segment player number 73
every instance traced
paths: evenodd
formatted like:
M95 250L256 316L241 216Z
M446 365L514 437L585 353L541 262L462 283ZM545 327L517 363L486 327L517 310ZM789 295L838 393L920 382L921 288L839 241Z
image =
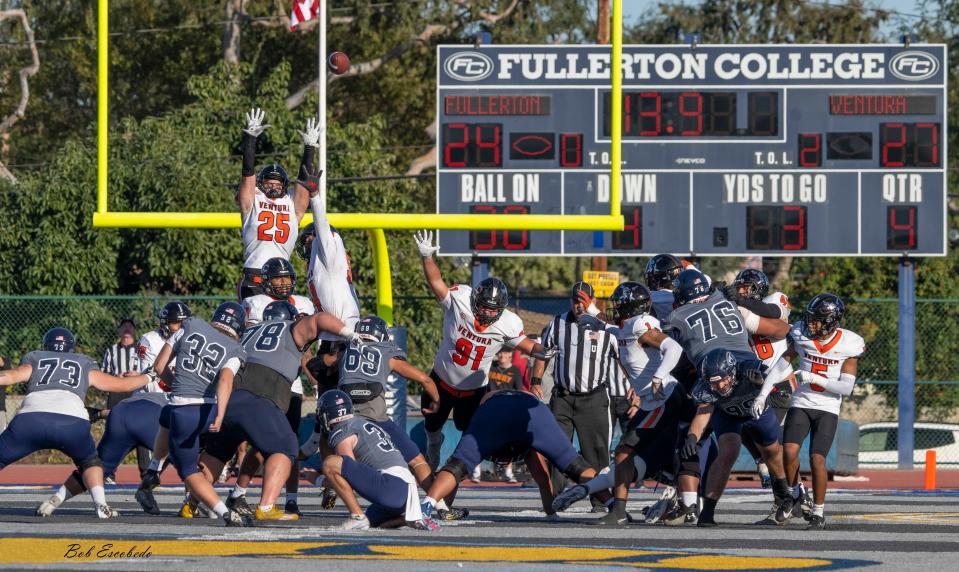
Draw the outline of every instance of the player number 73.
M290 235L289 213L275 213L271 211L261 211L256 219L260 223L257 228L257 238L261 241L274 241L278 243L285 243Z

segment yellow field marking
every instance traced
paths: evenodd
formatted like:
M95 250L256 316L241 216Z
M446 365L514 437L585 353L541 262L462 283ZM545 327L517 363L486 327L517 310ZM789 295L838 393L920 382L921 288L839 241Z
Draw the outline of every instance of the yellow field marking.
M732 556L717 554L693 554L683 551L577 547L531 546L527 547L509 546L406 545L370 544L354 540L315 542L165 540L146 540L95 538L41 538L20 537L0 539L0 564L40 564L70 562L84 562L117 559L148 559L154 557L271 557L328 560L379 560L463 562L532 562L573 564L584 567L599 566L615 566L701 570L803 569L832 565L830 560L806 558Z
M947 524L952 525L959 524L959 513L955 512L939 512L905 513L898 512L896 513L877 513L854 515L836 515L831 518L842 520L857 520L873 522L891 522L924 524Z

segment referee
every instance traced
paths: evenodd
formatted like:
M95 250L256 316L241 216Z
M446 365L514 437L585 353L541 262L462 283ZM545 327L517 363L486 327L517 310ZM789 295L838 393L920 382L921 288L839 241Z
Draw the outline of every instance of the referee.
M593 288L587 282L577 282L571 290L571 311L555 316L543 332L542 344L547 348L558 348L554 359L554 387L549 405L559 425L572 441L574 430L578 437L581 453L587 462L597 471L608 466L611 434L610 407L608 385L612 368L618 367L616 339L600 327L593 329L580 326L577 319L593 301ZM545 362L537 361L534 370L532 384L539 385L546 368ZM555 490L561 490L565 480L557 468L553 467L553 479ZM594 512L606 512L603 503L593 497Z

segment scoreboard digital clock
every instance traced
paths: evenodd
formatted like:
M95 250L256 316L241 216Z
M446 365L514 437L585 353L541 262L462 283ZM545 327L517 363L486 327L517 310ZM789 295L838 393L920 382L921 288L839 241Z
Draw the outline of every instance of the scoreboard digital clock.
M819 45L625 46L618 71L622 74L622 232L555 231L440 231L441 255L648 255L664 252L719 256L766 255L821 256L932 256L946 254L946 67L944 45ZM612 109L610 49L606 46L485 46L439 46L437 102L438 131L437 212L458 213L583 215L609 213Z

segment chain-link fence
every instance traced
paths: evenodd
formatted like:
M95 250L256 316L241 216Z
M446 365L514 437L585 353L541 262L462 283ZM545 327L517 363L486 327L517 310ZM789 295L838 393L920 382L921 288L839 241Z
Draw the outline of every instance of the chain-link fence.
M855 300L848 304L844 326L861 334L866 340L867 352L859 361L859 382L852 397L845 400L842 416L861 425L860 462L862 467L894 467L897 461L897 437L898 305L896 299ZM48 328L61 325L71 328L77 337L79 351L99 360L108 346L116 342L116 328L122 318L134 318L140 335L155 326L157 312L171 298L162 296L28 297L0 297L0 354L16 364L21 356L38 347L43 334ZM916 462L923 463L926 449L936 448L940 465L959 465L959 300L917 299L916 365ZM431 297L406 297L394 299L396 324L409 329L409 353L412 364L428 371L439 340L443 312ZM524 298L513 301L530 333L540 332L550 316L568 310L569 300L558 297ZM216 305L229 297L198 296L181 298L201 317L209 317ZM363 312L374 312L375 305L373 299L362 299ZM8 388L8 393L16 393L19 388Z

